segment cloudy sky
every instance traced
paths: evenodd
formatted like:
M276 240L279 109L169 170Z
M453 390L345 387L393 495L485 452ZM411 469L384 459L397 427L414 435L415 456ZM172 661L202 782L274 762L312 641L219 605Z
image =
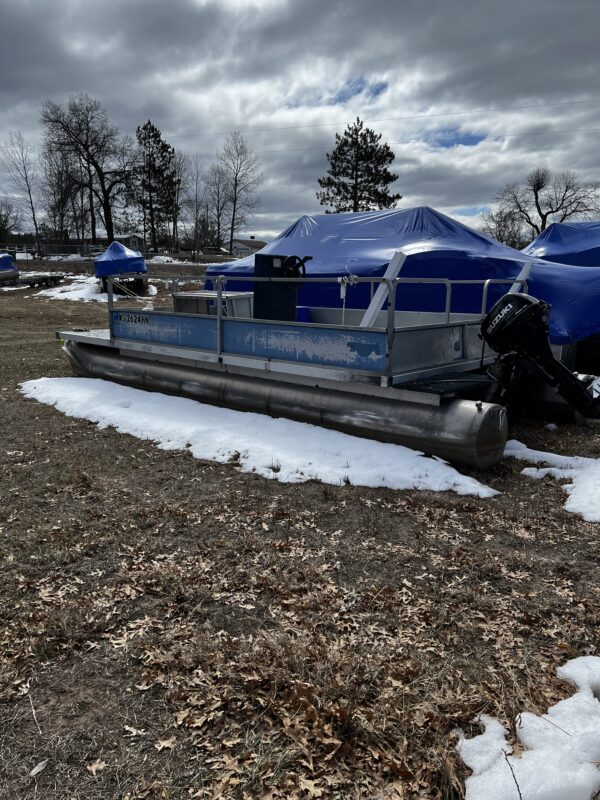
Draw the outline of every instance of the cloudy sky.
M594 0L290 0L0 0L0 143L12 128L35 142L39 141L38 113L45 98L64 101L72 94L86 92L100 100L123 133L134 134L136 126L150 118L175 147L189 154L200 154L208 164L231 130L240 129L260 156L264 175L260 209L247 232L262 238L274 235L303 213L319 212L317 178L327 170L326 152L332 149L335 135L358 115L387 140L396 154L394 169L400 175L393 190L403 193L402 207L427 204L476 226L499 188L539 164L580 171L586 178L600 179L600 72L598 46L600 3ZM0 173L0 195L9 191Z

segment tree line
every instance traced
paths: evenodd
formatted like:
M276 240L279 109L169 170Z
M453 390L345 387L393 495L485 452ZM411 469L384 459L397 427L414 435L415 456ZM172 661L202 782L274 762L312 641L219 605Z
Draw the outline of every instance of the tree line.
M256 207L262 178L258 159L240 132L232 132L207 170L198 156L189 157L175 150L150 120L136 130L135 139L121 136L98 101L81 94L62 106L47 100L41 109L42 144L37 161L32 147L19 132L10 134L3 148L4 162L19 203L0 197L0 240L25 217L32 225L36 239L41 235L97 243L100 228L111 242L116 234L140 230L153 252L165 245L178 250L182 233L188 247L197 251L209 245L232 247L235 232L244 228ZM552 223L600 216L600 183L587 181L572 171L556 173L540 165L518 182L508 183L496 194L494 207L482 214L482 232L519 250ZM393 208L403 196L389 190L398 177L390 168L396 156L383 138L358 118L336 137L334 150L327 154L328 172L318 180L317 200L330 212L354 212Z
M12 191L0 198L0 240L6 240L12 231L27 227L32 230L37 248L41 239L65 242L72 240L97 244L102 239L111 242L119 235L140 231L150 250L156 252L162 247L178 250L181 242L196 252L208 246L225 247L231 252L236 233L245 228L258 203L258 190L262 181L258 159L239 132L232 132L207 169L199 156L189 156L175 150L150 120L138 127L134 137L122 135L98 100L81 93L63 105L50 100L43 104L40 116L42 143L37 153L30 142L19 132L10 132L1 154Z

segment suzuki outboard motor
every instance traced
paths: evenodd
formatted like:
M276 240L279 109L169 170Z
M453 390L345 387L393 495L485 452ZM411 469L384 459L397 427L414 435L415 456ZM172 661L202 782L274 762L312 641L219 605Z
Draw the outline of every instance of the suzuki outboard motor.
M539 374L577 411L586 417L600 417L600 398L594 399L589 390L589 383L579 379L563 364L553 356L548 339L548 321L550 306L546 303L529 295L508 293L498 300L483 321L480 334L487 344L500 355L501 359L511 372L518 361L523 361Z

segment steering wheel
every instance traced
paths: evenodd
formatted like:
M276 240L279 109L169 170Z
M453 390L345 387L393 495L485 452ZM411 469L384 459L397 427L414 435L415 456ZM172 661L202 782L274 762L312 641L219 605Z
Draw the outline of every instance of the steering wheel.
M282 267L282 277L298 278L301 273L304 277L306 274L306 262L312 259L312 257L308 256L303 259L295 255L290 255L283 260Z

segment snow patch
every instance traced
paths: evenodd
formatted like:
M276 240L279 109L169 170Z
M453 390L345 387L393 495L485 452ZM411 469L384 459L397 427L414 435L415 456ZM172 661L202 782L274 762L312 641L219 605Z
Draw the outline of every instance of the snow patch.
M581 515L586 521L595 522L600 522L600 460L586 457L574 456L566 456L530 449L517 440L508 440L505 450L505 455L531 463L548 465L540 468L525 468L521 473L532 478L539 479L549 475L558 479L570 479L571 483L562 486L569 496L565 504L565 510Z
M162 255L156 255L146 259L146 263L153 264L168 264L186 266L190 265L190 261L182 261L177 259L170 256Z
M503 726L494 718L482 713L476 720L484 726L484 733L468 740L461 734L459 749L460 755L465 764L471 769L474 775L479 775L489 770L497 760L505 753L512 753L512 748L506 743L506 732Z
M194 457L224 463L233 460L240 469L284 482L302 482L313 479L336 485L347 483L363 486L440 491L453 491L458 494L491 497L498 492L462 474L446 463L401 446L376 442L307 424L260 414L215 407L192 400L121 386L104 380L87 378L42 378L22 383L21 390L24 395L55 407L67 415L92 421L102 428L113 426L120 432L156 442L159 448L167 450L188 450Z
M101 293L101 286L96 277L82 276L76 276L68 283L45 289L36 293L35 297L41 297L51 299L55 299L88 302L108 302L108 293Z
M80 261L90 257L84 257L79 254L69 254L67 255L55 255L49 256L44 260L51 261Z
M466 800L545 800L590 800L600 788L600 703L594 694L600 687L600 656L585 656L571 660L557 670L557 675L573 684L578 690L570 697L549 708L546 714L540 716L527 712L517 715L516 726L518 740L525 749L519 757L511 755L512 749L506 741L506 731L498 721L484 714L477 719L485 727L484 734L468 739L460 732L458 751L466 765L474 772L466 781Z

